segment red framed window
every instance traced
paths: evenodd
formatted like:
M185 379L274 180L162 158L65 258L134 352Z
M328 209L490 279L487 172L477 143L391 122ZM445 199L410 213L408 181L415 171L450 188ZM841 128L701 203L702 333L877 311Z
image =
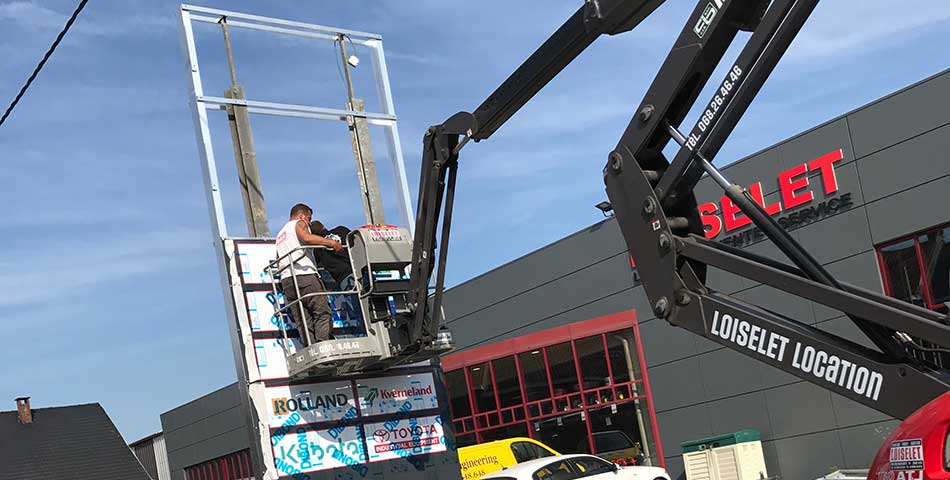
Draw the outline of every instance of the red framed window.
M886 294L920 306L947 313L950 302L950 223L880 244L877 248L878 257Z
M185 468L186 480L249 480L255 478L250 454L250 450L246 449Z
M643 359L635 313L629 311L563 326L448 355L442 360L457 440L459 447L513 437L532 437L563 453L597 453L620 463L631 462L636 455L638 442L655 465L664 463L646 372L640 369Z

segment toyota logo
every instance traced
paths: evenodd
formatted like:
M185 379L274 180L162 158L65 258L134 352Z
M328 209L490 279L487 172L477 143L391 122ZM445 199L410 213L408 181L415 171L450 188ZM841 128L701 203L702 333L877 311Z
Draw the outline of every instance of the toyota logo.
M374 437L377 442L385 442L389 440L390 434L388 430L383 429L379 429L374 432Z

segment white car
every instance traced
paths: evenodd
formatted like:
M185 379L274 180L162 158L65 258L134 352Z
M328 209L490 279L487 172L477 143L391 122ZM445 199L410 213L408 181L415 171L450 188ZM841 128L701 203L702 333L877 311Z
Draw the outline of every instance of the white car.
M670 480L669 476L665 470L659 467L637 466L620 466L592 455L575 454L577 455L562 455L546 457L524 462L482 477L483 480L569 480L580 479L603 480Z

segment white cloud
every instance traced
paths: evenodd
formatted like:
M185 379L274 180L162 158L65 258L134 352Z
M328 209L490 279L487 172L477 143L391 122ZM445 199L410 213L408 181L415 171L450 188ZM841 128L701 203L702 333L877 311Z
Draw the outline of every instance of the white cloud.
M823 59L840 54L851 56L876 48L881 44L925 28L941 25L945 28L950 20L950 1L908 0L897 2L886 0L866 0L859 2L822 2L810 18L790 49L786 61L802 62ZM945 50L935 44L932 48L946 55Z
M132 278L136 278L171 270L187 271L211 260L210 237L206 229L173 227L163 230L144 231L115 235L107 235L94 239L78 239L66 237L51 244L33 245L28 249L6 250L0 263L0 291L17 293L0 297L0 307L17 307L43 302L67 301L68 296L78 291Z
M424 65L444 65L452 61L449 58L436 54L430 52L426 53L409 53L392 50L385 50L384 54L388 63L392 60L409 62Z

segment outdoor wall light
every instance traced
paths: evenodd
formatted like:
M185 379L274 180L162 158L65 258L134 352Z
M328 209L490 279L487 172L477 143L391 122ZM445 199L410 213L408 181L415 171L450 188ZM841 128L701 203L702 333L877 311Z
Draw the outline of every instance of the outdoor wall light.
M596 208L602 212L605 217L613 216L612 212L613 210L612 205L607 201L603 201L595 205Z

